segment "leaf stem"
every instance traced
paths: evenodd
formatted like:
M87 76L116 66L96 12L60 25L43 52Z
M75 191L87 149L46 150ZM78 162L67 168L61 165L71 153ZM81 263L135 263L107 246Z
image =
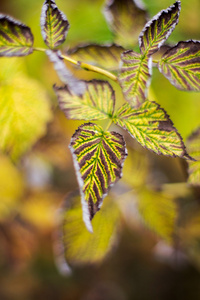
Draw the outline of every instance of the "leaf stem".
M47 49L36 47L32 49L35 51L45 52L46 50Z
M103 69L86 63L72 59L70 57L63 55L62 54L62 58L68 61L69 62L74 64L80 67L85 70L90 71L92 71L103 75L109 78L114 81L117 81L117 77L113 74Z
M108 71L103 69L99 67L94 66L80 61L77 61L73 59L68 56L61 54L61 58L65 59L67 61L80 67L85 70L90 71L92 71L103 75L109 78L114 81L118 81L117 76L116 76ZM36 47L32 50L37 51L44 52L48 49L46 49L38 47Z

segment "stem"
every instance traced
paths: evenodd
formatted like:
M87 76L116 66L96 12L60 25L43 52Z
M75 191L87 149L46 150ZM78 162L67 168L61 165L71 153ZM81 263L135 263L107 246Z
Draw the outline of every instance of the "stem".
M75 60L70 58L70 57L63 55L62 54L62 58L80 67L85 70L90 71L92 71L103 75L109 78L114 81L117 81L117 77L113 74L103 69L86 63L78 61Z
M46 50L47 49L37 47L32 49L35 51L45 52Z
M108 131L108 130L112 124L113 122L112 118L111 120L110 118L109 122L106 127L104 131Z
M97 72L95 73L101 74L109 78L114 81L116 81L118 80L116 76L113 74L103 69L86 63L79 61L77 61L67 56L62 54L61 57L62 58L69 62L78 66L85 70L90 71ZM43 52L47 51L45 50L47 49L37 47L32 50Z

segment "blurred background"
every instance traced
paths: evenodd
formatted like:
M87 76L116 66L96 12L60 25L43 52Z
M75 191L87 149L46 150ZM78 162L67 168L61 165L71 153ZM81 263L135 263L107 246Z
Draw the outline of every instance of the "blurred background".
M65 300L158 300L200 299L200 189L187 184L187 163L180 159L175 159L158 156L144 149L124 132L129 154L124 166L123 177L111 191L94 223L96 238L87 233L82 223L79 196L73 193L78 187L70 152L68 148L72 134L82 122L67 120L62 111L58 107L57 100L52 88L54 83L61 84L51 64L44 53L34 52L31 56L20 58L0 58L0 85L1 105L0 130L1 134L0 177L0 300L60 299ZM115 39L102 13L105 0L80 0L66 1L56 0L58 7L66 14L70 24L70 29L63 50L67 51L82 43L111 44ZM174 87L154 67L149 99L159 103L168 113L185 142L190 134L200 125L200 94L179 91ZM0 1L0 12L10 15L31 27L37 47L45 47L40 30L40 15L43 1L10 0ZM190 39L200 40L200 0L183 1L179 24L167 42L172 44ZM144 0L149 19L162 9L166 8L173 3L168 0ZM71 68L72 72L81 79L105 78L91 72L82 71ZM115 90L118 105L122 103L122 95L118 86L110 82ZM66 256L67 264L63 263ZM114 126L110 129L118 130Z

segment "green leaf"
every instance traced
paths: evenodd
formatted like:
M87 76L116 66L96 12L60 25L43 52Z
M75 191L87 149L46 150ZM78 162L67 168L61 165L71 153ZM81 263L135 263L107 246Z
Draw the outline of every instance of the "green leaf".
M109 25L115 36L115 42L120 45L126 48L133 47L137 42L139 34L145 24L147 20L147 13L143 7L140 1L140 6L138 5L138 1L130 0L107 0L104 10L104 14Z
M49 58L50 61L54 64L54 68L61 81L67 85L70 91L77 95L81 96L84 92L85 91L86 85L83 81L81 81L74 77L70 71L67 68L63 60L62 55L60 51L46 50L46 53Z
M115 123L123 128L144 147L160 155L161 154L168 156L175 157L182 157L192 159L188 154L182 139L180 135L167 114L160 106L160 105L154 102L147 101L143 103L139 109L133 109L128 103L122 106L118 111L114 119Z
M160 12L155 16L146 24L139 37L139 44L141 52L146 55L150 56L159 50L159 49L168 38L171 34L175 28L179 20L179 16L181 7L181 3L182 2L178 1L171 6L167 9Z
M41 25L42 35L44 40L46 44L49 48L54 49L59 46L65 41L66 37L69 27L69 23L65 15L58 9L56 4L54 0L46 0L43 5L42 9L41 20Z
M138 208L141 215L146 224L159 235L169 242L172 242L175 231L175 228L177 216L177 206L172 196L164 194L163 192L158 192L143 190L138 196Z
M151 74L151 59L149 59L140 54L130 50L123 53L121 57L123 62L123 67L122 65L121 71L118 78L123 93L126 100L130 102L133 107L139 107L144 101L147 95L146 96L147 87L149 83Z
M10 154L10 155L14 160L20 157L25 152L30 149L33 144L46 132L46 125L51 119L52 115L50 105L46 97L46 93L38 82L28 77L22 72L17 59L11 58L1 58L1 79L0 92L1 96L0 107L0 130L1 134L0 145L0 149ZM15 73L13 71L18 64L18 69ZM12 73L11 77L6 76L10 73Z
M122 136L115 132L104 132L100 126L92 123L87 123L80 126L73 136L70 145L70 149L72 153L80 190L83 209L83 218L88 230L92 231L92 228L90 220L94 217L95 213L100 209L102 202L108 191L109 187L115 183L121 177L123 164L127 154L124 140Z
M187 143L188 153L197 161L194 161L188 162L189 166L188 172L189 174L188 181L191 185L195 185L200 186L200 128L199 128L188 138Z
M83 45L67 51L67 55L76 60L81 61L104 68L107 70L114 71L118 71L121 58L121 55L124 50L124 48L120 46L114 44L108 45L104 45L91 44L87 45Z
M175 46L167 50L162 57L161 61L159 63L159 70L176 88L187 91L200 91L200 42L191 40L190 41L180 42Z
M117 234L120 214L116 202L112 201L109 197L106 198L100 211L96 215L92 222L93 230L94 230L93 234L89 232L85 227L82 218L82 211L80 203L80 197L74 195L67 198L66 206L67 204L67 208L62 212L63 216L62 225L62 237L61 246L64 245L64 255L67 262L70 266L74 266L84 264L93 263L97 263L101 261L109 254L113 247L116 243L117 239Z
M91 120L100 120L112 117L114 109L115 103L115 97L114 92L111 86L108 82L102 81L93 80L86 83L87 87L85 92L81 97L69 91L68 86L62 87L54 87L54 89L58 98L60 108L64 111L65 115L70 119Z
M17 56L25 56L31 54L33 51L33 47L32 49L34 39L31 31L29 27L28 27L22 23L8 16L1 14L0 15L0 56L10 56L8 57Z

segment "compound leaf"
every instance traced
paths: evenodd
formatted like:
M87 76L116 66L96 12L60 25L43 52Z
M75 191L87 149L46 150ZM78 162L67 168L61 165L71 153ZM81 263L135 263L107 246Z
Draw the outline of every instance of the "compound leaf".
M73 136L70 145L70 149L72 153L77 174L77 176L81 194L83 210L83 218L88 230L92 231L91 220L99 209L104 198L107 194L109 187L115 183L121 177L123 164L127 154L124 140L122 136L115 132L104 132L100 126L92 123L87 123L80 126Z
M33 39L34 41L33 35L29 27L28 27L22 23L8 16L1 14L0 15L0 56L10 56L8 57L17 56L25 56L31 54L33 51Z
M144 101L146 97L146 93L148 82L149 84L151 69L151 60L144 56L140 54L130 50L123 53L121 57L123 62L123 65L120 74L118 78L125 98L134 107L139 107Z
M42 35L44 40L46 44L49 48L54 49L59 46L65 41L66 37L69 27L69 23L65 15L58 9L56 4L54 0L46 0L43 5L42 9L41 20L41 25Z
M84 93L86 86L86 84L82 81L81 81L74 77L70 71L67 68L62 58L61 53L60 51L46 50L46 53L49 58L50 61L54 64L54 68L61 81L67 85L70 91L71 91L75 94L80 96Z
M167 39L173 31L178 22L181 7L181 3L182 2L178 1L171 6L167 9L160 12L155 16L146 24L139 37L139 43L140 49L142 53L147 55L150 56L154 53L157 52L162 45Z
M1 81L0 92L1 96L0 107L0 130L1 134L0 145L0 149L10 154L11 157L15 160L21 156L26 151L46 132L46 125L51 119L52 115L50 106L44 90L38 82L28 77L22 72L20 67L14 73L12 69L17 69L18 60L13 58L1 58ZM10 77L6 76L10 73Z
M191 40L189 41L181 41L175 46L167 50L167 52L163 55L161 60L159 63L159 70L176 88L187 91L200 91L200 42Z
M133 47L137 42L138 36L140 32L145 24L147 20L147 13L144 9L142 4L138 5L140 1L128 0L108 0L105 6L104 10L104 14L109 25L115 36L115 42L120 45L126 48Z
M192 161L188 162L189 164L188 174L189 173L188 181L190 184L200 186L200 128L199 128L188 138L187 142L187 146L189 154L197 161Z
M96 215L92 222L94 233L90 233L85 227L82 218L82 211L80 203L80 196L70 196L67 200L67 209L63 210L62 233L62 245L64 245L64 255L67 262L70 266L80 265L81 264L96 263L101 261L111 251L114 244L116 244L120 213L118 208L116 202L112 201L109 197L106 198L100 211Z
M90 64L99 66L108 70L113 71L117 71L119 68L120 61L121 59L121 55L124 50L124 48L118 45L113 44L111 45L102 45L91 44L87 45L84 45L67 51L67 54L72 58L79 61L83 61Z
M141 215L145 223L153 230L167 241L172 243L175 230L177 215L177 207L173 197L162 192L156 192L148 190L142 190L138 196L138 208Z
M85 93L81 96L77 95L72 92L70 92L67 86L63 87L54 87L55 92L56 92L61 110L63 110L68 119L93 120L100 120L112 117L114 109L115 103L115 97L114 92L111 86L108 82L102 81L93 80L86 83L87 87Z
M128 131L130 135L134 138L144 147L160 155L161 154L168 156L175 157L182 157L192 159L188 154L182 139L180 135L177 131L169 117L164 110L160 106L160 105L154 102L146 101L141 106L139 109L133 109L128 103L122 106L118 111L114 119L115 123L123 128Z

